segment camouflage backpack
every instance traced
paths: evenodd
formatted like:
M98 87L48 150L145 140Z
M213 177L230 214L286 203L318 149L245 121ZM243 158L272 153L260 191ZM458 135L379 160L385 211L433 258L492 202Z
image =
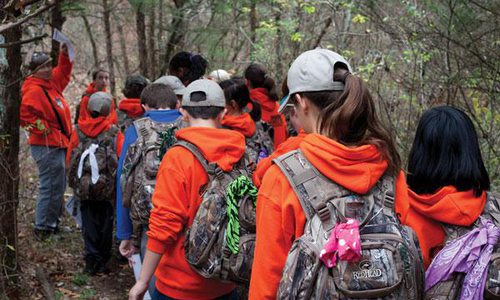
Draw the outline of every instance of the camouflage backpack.
M255 123L256 125L256 131L252 137L246 138L246 151L249 157L250 161L255 162L253 163L258 163L259 159L259 155L265 154L266 156L270 155L273 151L273 142L271 138L268 133L264 129L262 124L260 121Z
M500 195L492 193L487 193L487 200L483 212L473 225L469 227L455 226L447 224L442 224L446 234L445 244L462 236L480 225L480 218L485 218L490 220L498 227L500 227ZM439 282L425 293L425 299L442 300L448 300L459 299L463 282L465 277L465 273L454 273L448 280ZM486 283L484 293L484 299L500 299L500 243L497 243L494 249L489 263Z
M128 127L132 125L135 119L128 116L126 112L119 110L117 110L118 123L120 128L121 132L125 132Z
M71 158L69 176L69 185L73 190L79 201L114 201L115 193L115 177L117 166L116 138L119 131L117 127L113 126L108 130L93 138L87 137L77 126L76 131L78 135L79 143L72 153ZM91 169L94 164L94 170Z
M200 192L202 200L191 227L187 229L185 243L186 259L193 269L203 277L224 281L230 281L240 283L249 283L253 257L255 238L255 205L257 190L249 178L251 174L247 166L247 160L245 156L236 164L231 172L224 172L214 163L208 162L196 146L186 141L180 141L175 145L183 147L191 152L201 164L207 173L209 178L207 185Z
M421 299L423 295L424 272L421 255L416 237L410 228L401 225L394 211L394 178L385 174L366 195L359 195L349 191L325 177L306 159L299 149L283 155L274 160L286 177L297 195L307 219L303 235L294 241L288 255L277 294L277 299L368 299L372 298L383 299ZM361 258L358 262L339 261L333 268L327 268L319 258L320 252L327 241L333 228L340 222L345 222L346 218L356 219L360 222Z
M150 213L152 206L152 195L154 191L158 169L162 159L167 150L176 142L175 133L181 124L180 119L170 123L152 121L148 116L134 121L133 123L138 134L137 140L127 150L120 179L122 193L122 205L130 209L130 216L133 225L132 238L136 245L140 243L142 228L143 225L148 225Z

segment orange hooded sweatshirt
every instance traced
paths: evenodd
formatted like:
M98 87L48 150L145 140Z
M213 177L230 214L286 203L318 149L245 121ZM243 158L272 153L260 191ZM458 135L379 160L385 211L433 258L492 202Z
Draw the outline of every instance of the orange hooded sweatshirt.
M257 205L257 237L250 286L249 299L275 299L277 291L287 256L294 240L302 236L306 222L306 218L299 201L292 188L284 175L277 166L273 165L266 173L258 194ZM383 160L381 155L374 145L367 145L351 148L345 146L333 140L318 134L309 134L303 140L299 147L309 162L315 166L322 174L346 188L356 193L365 194L371 189L384 173L387 167L387 162ZM396 197L406 197L407 190L404 176L399 175L396 181ZM400 208L396 202L396 212Z
M123 112L126 113L129 118L135 119L141 117L144 113L144 111L141 105L141 100L137 98L124 98L119 102L118 109Z
M86 120L79 120L78 127L82 132L85 135L90 138L94 138L106 131L110 129L113 125L107 117L102 116L95 118L90 118ZM66 165L69 166L73 149L77 147L79 143L77 129L74 129L72 134L67 153L66 158ZM123 134L120 132L118 132L116 140L116 146L117 156L119 156L121 152L123 144L124 138Z
M225 115L221 123L221 125L228 128L239 132L248 138L253 136L256 132L256 128L255 123L251 117L248 113L244 113L240 115Z
M92 94L99 91L95 87L94 83L92 81L87 87L84 94L82 96L79 109L78 124L81 120L85 120L91 118L90 114L87 108L89 99ZM108 119L110 119L113 124L117 124L118 123L118 119L115 107L114 101L111 101L111 108L109 116L108 114ZM106 88L101 92L107 92Z
M155 273L157 279L156 286L161 293L176 299L213 299L229 293L234 289L235 285L231 283L224 283L214 280L206 279L194 271L186 261L184 248L185 232L192 224L196 213L202 200L199 191L208 181L208 176L200 163L191 152L182 147L173 147L165 155L159 168L155 190L152 198L153 206L149 221L148 242L147 247L150 251L163 255ZM234 164L240 160L245 151L245 140L243 135L233 130L198 127L190 127L179 130L176 134L177 139L187 141L196 145L208 161L217 163L220 168L227 171L231 170Z
M287 130L286 121L284 115L278 113L279 106L278 102L273 100L269 96L269 91L265 88L256 88L250 90L250 98L255 101L256 101L261 105L262 113L262 120L265 122L270 124L274 129L274 147L275 149L282 143L286 140L287 136Z
M69 59L69 57L61 52L58 59L58 65L52 71L52 76L49 81L31 76L25 80L21 90L22 100L20 110L20 125L26 129L29 133L29 138L28 142L30 145L49 146L63 148L67 148L72 130L72 126L69 106L62 93L68 84L73 66ZM42 89L45 89L50 98L51 104ZM62 122L62 129L57 118L56 112Z
M259 162L253 175L253 181L256 186L260 187L263 178L268 169L272 166L274 159L288 152L298 149L300 144L303 140L307 134L304 130L300 130L298 136L290 137L276 149L274 151L271 155L259 161Z
M432 195L419 195L408 188L409 204L409 210L403 223L413 228L418 237L422 251L425 268L429 266L432 260L433 256L439 252L443 246L446 235L440 223L462 226L469 226L476 221L483 211L486 201L486 194L484 191L480 197L475 196L473 190L459 192L454 186L445 186Z

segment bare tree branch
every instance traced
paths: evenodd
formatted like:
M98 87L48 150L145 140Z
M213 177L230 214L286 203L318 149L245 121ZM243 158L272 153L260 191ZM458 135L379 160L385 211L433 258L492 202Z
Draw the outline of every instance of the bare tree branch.
M44 35L34 37L29 39L17 41L18 42L13 42L0 44L0 48L6 48L18 45L29 43L42 39L48 36L48 34L42 34Z
M53 3L40 8L33 13L26 16L14 22L8 23L0 26L0 34L8 30L18 26L35 17L55 6L55 3Z

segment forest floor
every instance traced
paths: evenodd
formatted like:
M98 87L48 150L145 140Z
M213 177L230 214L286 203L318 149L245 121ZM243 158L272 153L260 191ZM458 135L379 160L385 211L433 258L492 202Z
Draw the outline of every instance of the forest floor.
M42 242L36 240L33 233L33 227L35 204L38 191L37 173L36 166L25 142L21 141L20 148L20 198L18 210L18 249L21 272L21 291L22 299L45 299L43 292L43 276L55 293L56 299L127 299L127 294L134 282L133 273L127 262L119 259L118 246L114 244L112 257L108 265L111 271L108 275L89 276L82 272L84 266L83 255L84 245L81 231L72 217L65 212L60 225L63 230ZM65 197L66 202L72 192L69 188Z

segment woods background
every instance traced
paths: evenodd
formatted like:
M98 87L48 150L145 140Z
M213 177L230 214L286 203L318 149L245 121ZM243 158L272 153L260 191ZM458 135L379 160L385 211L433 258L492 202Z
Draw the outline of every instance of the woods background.
M75 44L77 55L71 82L64 94L74 109L90 79L89 72L98 67L109 69L111 77L111 92L119 100L126 74L140 73L153 80L164 74L170 57L181 50L199 53L209 61L209 71L221 68L240 74L250 62L257 61L265 65L279 85L291 62L302 52L319 46L339 52L349 60L355 72L366 80L374 97L378 100L379 112L395 134L401 155L406 161L419 117L424 110L437 105L451 105L461 108L471 116L478 132L484 160L496 190L500 182L500 114L499 110L500 42L500 0L429 0L387 1L365 0L361 1L339 0L316 1L202 0L69 0L57 2L34 0L1 1L0 50L0 248L0 295L11 293L19 283L16 213L18 205L18 187L26 173L19 174L19 120L20 88L23 75L21 66L26 53L32 49L51 51L54 57L59 46L49 39L53 28L61 29Z

